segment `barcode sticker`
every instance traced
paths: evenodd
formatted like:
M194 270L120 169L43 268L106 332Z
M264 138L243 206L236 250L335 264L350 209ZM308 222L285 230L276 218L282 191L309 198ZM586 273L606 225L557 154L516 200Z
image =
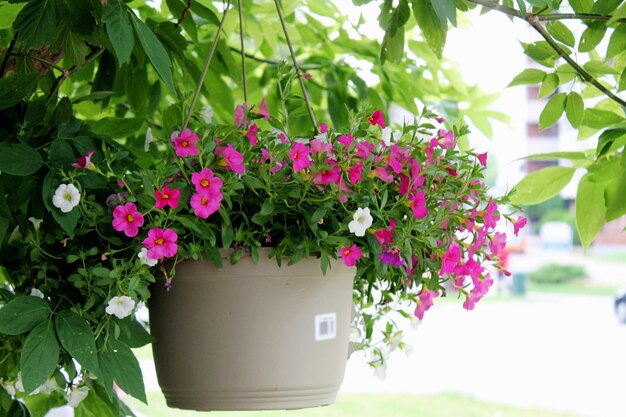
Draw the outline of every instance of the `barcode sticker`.
M334 339L336 336L336 325L337 319L335 313L328 313L330 314L315 315L315 340L318 341Z

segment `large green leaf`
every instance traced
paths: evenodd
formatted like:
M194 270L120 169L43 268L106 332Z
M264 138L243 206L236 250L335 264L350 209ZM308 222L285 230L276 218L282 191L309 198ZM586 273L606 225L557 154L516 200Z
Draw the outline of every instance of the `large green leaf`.
M573 8L576 13L587 13L591 11L594 4L594 0L570 0L569 2L571 7Z
M550 96L558 88L559 82L559 77L554 73L548 73L545 77L540 87L537 98L544 98Z
M626 50L626 24L623 23L616 28L611 36L607 50L606 58L607 60L614 57L620 53Z
M73 312L66 310L57 314L55 320L56 328L59 339L62 345L72 356L83 367L97 375L100 375L100 369L98 361L95 339L91 328L85 320Z
M20 4L0 3L0 29L8 29L12 27L13 23L18 15L25 5L24 3Z
M73 32L83 35L88 35L93 32L96 23L92 13L94 11L91 7L92 3L88 1L62 0L54 0L59 15L67 27Z
M0 147L0 171L11 175L22 176L27 176L32 174L39 170L43 164L43 161L39 153L34 149L26 145L20 144L14 144L12 145Z
M131 348L138 348L150 343L154 340L152 337L138 321L130 317L122 320L115 318L112 319L120 327L120 340Z
M29 393L47 381L55 370L57 366L59 354L59 346L52 321L46 320L36 326L26 338L20 358L20 366L25 392Z
M104 381L108 390L111 386L112 382L116 382L121 389L128 394L146 403L146 397L141 370L138 361L129 347L121 341L113 339L109 339L106 349L100 353L100 361L102 369Z
M604 194L607 184L606 182L595 182L590 179L590 173L586 173L581 179L578 185L576 200L576 225L583 247L588 247L604 225L606 211Z
M552 21L547 24L546 28L551 35L556 39L565 44L572 47L575 45L575 39L574 35L570 29L566 25L559 21Z
M594 49L603 39L606 32L607 28L605 24L601 22L597 22L586 28L581 37L578 50L581 52L588 52Z
M447 27L443 26L438 16L433 7L431 0L413 0L413 13L424 38L426 42L437 57L441 58L447 35Z
M565 106L565 110L567 118L572 126L576 128L580 127L584 116L584 101L582 97L577 93L572 91L567 96Z
M509 196L512 203L518 205L531 205L540 203L553 197L559 193L571 180L575 172L575 168L557 166L559 167L550 167L535 171L529 174L518 183L512 190Z
M140 118L116 118L113 117L109 118L105 118L92 122L92 129L96 134L110 136L113 138L123 138L132 135L142 127L144 121Z
M453 26L457 26L456 15L456 8L454 0L436 0L431 3L433 6L435 12L439 18L441 22L442 26L447 26L447 21L451 22Z
M37 297L31 296L17 296L12 300L0 309L0 333L11 335L18 335L29 331L39 324L47 320L51 312L50 308L47 302Z
M546 76L546 72L542 70L531 68L529 68L524 70L520 73L509 83L509 87L518 85L533 84L537 84L542 82Z
M104 9L102 18L106 25L107 34L115 52L119 66L128 61L132 53L134 45L134 37L128 14L126 5L120 0L110 0L108 4Z
M540 129L544 129L548 128L557 123L560 118L565 110L566 94L564 93L559 93L552 97L548 102L544 108L540 115L539 121L539 125Z
M172 74L172 65L169 56L160 41L147 25L133 14L131 14L133 24L137 35L148 57L159 75L170 89L172 92L174 89Z
M51 0L31 0L20 12L13 24L15 31L18 32L18 38L29 48L37 49L47 44L51 44L54 38L56 29L56 15L55 8Z
M0 78L0 110L11 107L32 93L37 83L37 74L17 74L4 78Z
M624 122L624 117L610 111L602 110L593 108L585 109L584 116L582 121L582 125L598 129L615 125L616 124L620 124Z

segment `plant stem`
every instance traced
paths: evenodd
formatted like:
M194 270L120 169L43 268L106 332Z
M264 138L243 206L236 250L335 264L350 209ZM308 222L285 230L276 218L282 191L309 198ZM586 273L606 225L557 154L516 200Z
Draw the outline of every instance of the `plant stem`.
M61 74L56 78L54 83L46 99L46 104L49 104L52 99L58 91L61 85L65 80L101 55L104 51L104 48L98 47L91 52L85 59L83 63L79 65L75 65L67 70L60 68Z
M181 25L188 14L189 10L190 9L192 4L192 0L187 0L186 3L185 7L182 12L181 15L176 24L177 27Z
M6 54L0 66L0 78L4 77L4 73L8 64L9 55L10 56L15 45L18 33L16 32L13 37L6 52Z
M64 69L53 62L35 55L33 55L26 53L15 53L9 52L7 49L7 54L13 56L17 56L28 57L32 59L40 62L58 71L62 72L65 70Z
M242 79L244 98L244 103L248 103L247 84L246 70L245 57L244 32L244 27L242 5L242 0L238 0L238 6L239 21L240 35L241 57Z
M626 102L604 86L595 78L590 74L573 59L559 45L548 33L539 22L545 20L556 20L548 18L549 14L540 16L532 14L524 15L519 11L510 7L504 6L489 0L466 0L469 2L475 4L524 20L536 31L540 34L553 50L569 64L579 75L583 80L591 84L602 92L608 97L622 106L626 106ZM601 15L595 15L577 15L582 19L591 16L598 18ZM576 15L562 14L557 14L562 18L569 15L568 19ZM607 19L602 18L602 20L607 20L611 18L609 15Z
M278 0L274 0L276 8L283 31L285 38L287 44L289 49L293 64L304 98L305 102L312 124L313 124L314 134L315 135L319 134L317 123L313 111L302 76L296 60L295 55L292 44L291 44L283 14Z
M193 95L191 103L187 114L185 117L183 125L182 130L186 129L192 114L205 78L207 73L214 54L216 48L218 43L219 37L222 31L227 13L230 8L231 4L231 0L228 0L227 4L224 10L222 18L218 27L206 61L200 78Z

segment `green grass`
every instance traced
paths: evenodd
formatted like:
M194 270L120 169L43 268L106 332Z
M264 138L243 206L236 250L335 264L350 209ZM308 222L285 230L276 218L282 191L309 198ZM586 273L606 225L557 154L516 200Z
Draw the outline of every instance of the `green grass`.
M616 251L614 252L591 252L585 255L586 256L592 259L614 262L622 263L626 263L626 251Z
M538 284L530 282L527 283L527 288L528 292L553 293L572 295L583 295L606 296L615 296L619 285L595 284L593 282L582 280L559 284Z
M216 412L211 412L210 417L371 417L512 417L581 417L576 414L552 412L531 408L516 407L496 404L480 401L463 395L451 393L433 395L413 395L343 394L339 395L337 403L331 406L301 410L281 411ZM146 417L198 417L204 414L193 411L187 411L167 408L161 393L148 393L149 407L134 400L127 400L132 409Z

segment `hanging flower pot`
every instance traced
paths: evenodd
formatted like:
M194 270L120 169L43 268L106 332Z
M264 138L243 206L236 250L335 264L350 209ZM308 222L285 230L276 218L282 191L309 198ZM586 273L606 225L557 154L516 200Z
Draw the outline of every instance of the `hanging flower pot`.
M339 263L333 263L324 277L320 270L319 260L310 258L293 265L279 267L274 259L267 259L268 250L262 250L259 262L255 265L249 257L244 257L235 265L225 264L221 270L206 261L186 261L178 264L171 289L160 281L151 289L150 314L152 334L155 339L153 349L158 380L169 406L186 409L213 410L293 409L333 404L343 379L348 352L354 271Z

